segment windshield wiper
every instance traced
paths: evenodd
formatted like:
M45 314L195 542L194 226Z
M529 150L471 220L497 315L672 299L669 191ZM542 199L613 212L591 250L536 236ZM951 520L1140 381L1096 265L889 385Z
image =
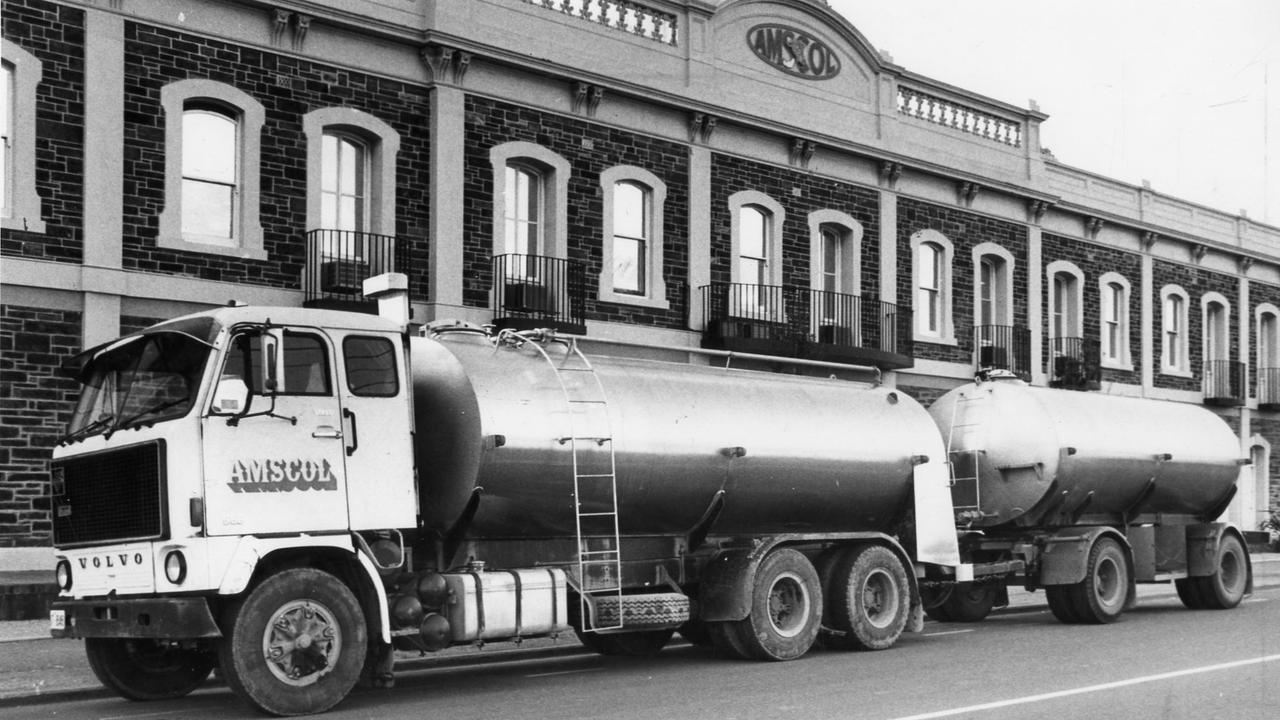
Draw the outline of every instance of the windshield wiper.
M141 411L121 421L117 425L117 429L123 429L132 426L134 422L148 415L158 413L169 408L188 402L189 398L184 397L168 401ZM152 421L152 425L156 421Z
M97 419L87 424L76 430L70 432L61 437L56 444L61 445L65 443L70 443L88 436L97 430L112 424L116 418L113 414L107 413L102 415Z

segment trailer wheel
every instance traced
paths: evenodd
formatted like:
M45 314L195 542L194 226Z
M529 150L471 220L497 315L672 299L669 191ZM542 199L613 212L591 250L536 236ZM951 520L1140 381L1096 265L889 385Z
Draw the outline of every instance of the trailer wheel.
M1075 599L1071 591L1074 586L1065 585L1045 586L1046 600L1053 615L1060 622L1066 624L1074 624L1082 622L1075 608Z
M906 572L899 558L888 548L878 545L865 545L848 550L838 565L830 599L832 628L847 633L842 636L834 635L826 640L830 646L868 650L880 650L890 648L903 632L910 615L910 589Z
M1186 608L1195 610L1204 609L1205 605L1201 597L1199 584L1195 582L1196 578L1182 578L1174 581L1175 587L1179 598Z
M951 587L940 589L929 589L921 588L922 607L928 617L938 622L951 622L952 618L948 612L946 604L953 591Z
M1114 622L1122 613L1126 605L1130 588L1128 561L1122 546L1113 538L1103 536L1095 542L1089 553L1086 577L1082 582L1069 586L1069 594L1073 598L1076 614L1080 622L1099 624Z
M1219 541L1215 565L1216 569L1213 575L1194 579L1203 607L1210 609L1228 609L1236 607L1244 597L1248 579L1249 567L1245 551L1238 537L1232 534L1224 534Z
M996 585L989 583L959 583L943 603L942 608L946 616L953 622L980 622L988 616L995 604L998 589Z
M752 592L750 615L743 621L742 639L751 656L763 660L785 661L801 657L811 648L820 630L823 610L821 586L817 571L807 557L794 549L784 548L769 553L757 569Z
M143 701L182 697L196 689L210 674L216 662L216 656L207 646L181 647L168 642L148 639L118 638L85 638L85 649L90 668L101 683L122 697L132 700Z
M368 645L365 619L352 590L331 574L310 567L282 571L257 585L241 603L232 608L219 655L222 675L235 693L262 712L277 715L296 715L323 712L340 702L356 683L365 660Z
M613 656L647 657L655 655L663 649L674 633L675 629L655 630L602 634L597 632L583 632L575 628L578 637L584 646L600 655Z

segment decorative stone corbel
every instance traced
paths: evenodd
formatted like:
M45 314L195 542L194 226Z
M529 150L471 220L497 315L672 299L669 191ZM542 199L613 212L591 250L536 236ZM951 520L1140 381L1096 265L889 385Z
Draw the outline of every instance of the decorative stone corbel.
M311 16L298 13L294 15L294 22L292 42L292 47L294 51L302 51L312 18Z
M1193 261L1197 264L1201 263L1208 250L1207 246L1202 244L1194 243L1190 245L1190 250Z
M1256 261L1252 256L1239 256L1237 259L1238 272L1242 275L1247 274Z
M420 48L420 56L430 73L429 82L451 82L456 85L462 84L471 59L471 53L457 51L456 49L434 43L430 43Z
M717 120L715 116L699 112L695 112L690 115L689 130L689 136L690 142L700 142L704 144L709 142L716 126Z
M1105 223L1102 219L1095 217L1087 217L1084 222L1085 235L1090 239L1096 239Z
M1150 252L1159 237L1157 233L1150 231L1146 231L1141 234L1140 239L1141 247L1144 252Z
M882 161L880 169L880 178L881 184L892 190L896 189L898 181L902 174L903 169L901 163L890 161Z
M807 141L801 138L794 138L791 145L790 152L790 164L796 166L807 169L812 158L816 151L816 144L812 141Z
M600 86L593 86L587 102L587 113L589 117L594 117L604 97L604 88Z
M1033 223L1039 225L1050 205L1049 201L1039 200L1028 200L1027 211L1028 209L1028 220Z
M282 40L285 33L289 26L291 14L288 10L276 8L273 12L271 31L270 36L272 45L278 45Z
M971 207L975 199L981 190L981 186L977 183L969 182L962 182L957 185L958 202L965 207Z
M591 86L585 82L579 81L573 84L572 112L576 114L581 113L582 109L585 105Z

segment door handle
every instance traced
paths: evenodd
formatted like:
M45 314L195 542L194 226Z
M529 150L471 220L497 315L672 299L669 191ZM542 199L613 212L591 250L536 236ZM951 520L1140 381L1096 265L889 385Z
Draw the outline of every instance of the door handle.
M339 439L343 437L342 433L339 429L329 426L319 426L312 432L312 437L316 438Z

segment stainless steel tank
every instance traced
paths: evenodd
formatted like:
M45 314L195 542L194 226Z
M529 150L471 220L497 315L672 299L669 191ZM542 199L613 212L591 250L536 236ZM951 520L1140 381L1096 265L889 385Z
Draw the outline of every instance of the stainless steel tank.
M473 537L533 537L573 535L576 526L573 501L576 454L580 476L608 473L609 443L588 439L608 435L615 450L618 518L623 534L681 534L696 527L723 490L723 505L711 530L717 534L805 531L884 530L910 506L913 457L943 463L943 447L929 414L911 398L893 390L842 381L592 355L593 374L558 344L546 345L551 363L532 346L495 348L490 339L471 333L451 333L435 338L414 338L412 345L420 503L425 523L434 530L447 530L462 517L475 488L482 488L468 532ZM582 478L584 511L608 509L593 478ZM582 436L575 454L569 435ZM593 386L598 376L605 396ZM567 398L561 380L570 386Z
M1057 509L1068 509L1092 494L1083 510L1089 515L1118 515L1138 512L1202 515L1220 504L1234 486L1239 470L1240 444L1229 426L1211 411L1196 405L1030 386L1016 379L999 379L957 387L940 398L929 408L956 463L956 509L962 513L974 501L982 515L972 524L989 527L1008 523L1035 524L1064 491L1068 493ZM976 474L976 498L965 485Z

